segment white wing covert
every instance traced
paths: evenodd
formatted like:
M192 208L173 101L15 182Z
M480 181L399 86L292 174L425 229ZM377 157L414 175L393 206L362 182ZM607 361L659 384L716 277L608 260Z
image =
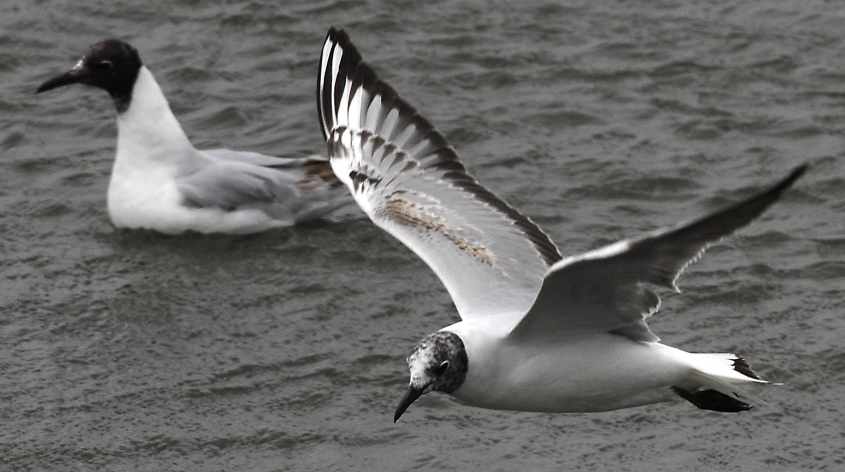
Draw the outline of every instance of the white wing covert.
M557 247L534 223L480 185L465 169L454 150L439 132L388 85L380 80L361 57L344 32L331 28L323 45L318 81L317 98L321 128L327 141L332 167L338 178L346 184L357 202L374 223L398 239L428 264L446 286L462 319L508 313L520 318L532 304L547 269L561 258Z
M701 258L709 246L747 224L760 215L772 204L806 171L807 166L803 165L796 168L785 178L768 189L742 201L690 223L667 229L655 231L637 239L623 240L596 250L562 260L554 265L548 272L536 300L528 313L512 331L511 336L565 336L586 331L610 331L641 341L656 341L660 339L650 331L645 320L660 308L660 299L646 284L665 287L678 291L676 281L687 266Z

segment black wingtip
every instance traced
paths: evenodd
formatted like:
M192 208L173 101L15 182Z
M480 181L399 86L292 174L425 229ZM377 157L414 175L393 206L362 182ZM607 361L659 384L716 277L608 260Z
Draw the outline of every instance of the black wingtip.
M354 58L350 62L358 63L362 58L358 50L352 42L350 37L345 30L333 26L329 28L327 35L327 39L338 44L344 51L344 55L350 55Z
M804 175L810 166L807 162L794 168L789 174L789 175L776 185L775 188L780 189L784 189L788 188L798 179Z
M757 380L762 380L760 376L755 372L751 368L748 362L744 358L736 356L732 361L732 366L734 370L744 375Z
M336 40L341 36L346 36L348 37L345 32L342 28L338 28L333 25L331 26L330 26L328 30L327 37L332 38L330 39Z
M752 405L718 391L711 389L692 391L685 390L678 387L674 386L670 388L679 396L701 409L729 413L736 413L753 409Z
M338 36L341 34L345 34L343 30L335 27L336 26L330 26L327 32L324 42L328 41L333 42L338 42Z
M747 201L747 203L762 205L759 210L758 214L763 212L766 208L774 202L802 176L804 175L809 168L809 164L805 163L792 169L788 175L761 193Z
M336 87L326 87L324 81L329 80L332 73L332 67L328 64L339 50L342 57L339 70L335 71L338 76L350 76L355 69L362 61L362 57L344 30L331 26L328 30L322 47L321 58L318 71L317 94L318 117L324 139L329 140L331 130L334 126L334 116L338 111L332 110L330 104L338 102L344 81L339 81Z
M331 26L328 30L326 37L327 41L340 44L344 48L351 43L349 36L344 29Z

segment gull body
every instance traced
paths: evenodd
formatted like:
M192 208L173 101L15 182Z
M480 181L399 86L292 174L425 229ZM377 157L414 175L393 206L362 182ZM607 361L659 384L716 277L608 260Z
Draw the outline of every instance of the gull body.
M116 152L107 194L108 214L116 227L153 229L166 233L179 233L190 230L206 233L250 233L293 224L296 212L296 200L300 198L294 190L298 176L279 171L276 180L284 198L291 205L289 213L277 212L275 216L247 204L238 207L202 206L186 205L184 195L178 184L180 177L190 175L208 166L218 165L247 172L274 158L257 154L249 162L247 153L243 153L244 161L226 160L225 150L222 158L215 160L215 152L200 151L193 147L171 110L167 101L151 72L143 65L133 88L133 99L127 109L117 117L118 138Z
M415 252L438 275L456 305L461 321L422 338L407 358L410 377L408 389L394 412L395 422L418 397L432 391L446 392L463 403L484 408L548 412L591 412L618 409L682 398L702 409L736 413L750 408L748 386L768 383L755 374L745 360L732 353L690 353L661 343L645 322L660 309L659 288L679 291L676 283L681 273L713 244L754 220L773 204L807 169L800 165L774 185L707 216L564 258L549 237L533 222L478 183L466 170L453 149L436 129L371 70L344 32L331 28L322 47L317 89L317 106L333 170L371 220Z
M511 339L504 330L498 330L488 324L463 321L442 329L460 336L465 347L469 365L464 381L458 389L451 393L457 400L472 405L491 409L548 412L591 412L612 410L671 400L678 397L670 387L688 384L698 364L694 355L660 343L643 343L609 333L600 333L540 343Z
M117 112L117 147L107 194L108 213L113 224L120 228L149 229L171 234L192 231L207 233L251 233L317 219L339 219L350 214L351 200L331 174L328 161L323 157L285 158L225 149L199 150L193 146L173 113L161 88L134 48L120 40L106 40L92 46L86 55L68 72L44 83L38 92L73 83L81 83L105 89L112 96Z

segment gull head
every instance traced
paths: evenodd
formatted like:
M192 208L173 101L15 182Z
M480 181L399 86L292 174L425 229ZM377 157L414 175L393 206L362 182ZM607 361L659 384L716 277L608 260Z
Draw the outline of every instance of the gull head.
M142 64L140 57L136 49L124 41L113 39L108 39L92 45L82 58L70 69L66 72L50 79L39 86L36 93L41 93L56 88L77 83L100 88L108 92L112 98L119 112L124 111L128 107L134 85Z
M394 423L398 420L408 407L420 396L431 391L440 391L446 393L452 393L460 387L466 377L468 362L464 345L459 335L446 331L440 331L424 337L416 346L407 359L410 375L409 387L396 409L394 417Z

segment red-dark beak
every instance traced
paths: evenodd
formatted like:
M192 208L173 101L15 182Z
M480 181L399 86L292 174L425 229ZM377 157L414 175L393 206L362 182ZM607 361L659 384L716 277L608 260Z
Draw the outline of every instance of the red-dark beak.
M52 78L40 85L36 91L36 93L41 93L49 90L68 85L82 82L87 75L87 69L81 66L78 66L58 76Z
M398 421L398 420L411 404L421 396L423 392L423 389L418 389L413 387L409 387L408 391L405 393L396 409L394 416L394 423Z

